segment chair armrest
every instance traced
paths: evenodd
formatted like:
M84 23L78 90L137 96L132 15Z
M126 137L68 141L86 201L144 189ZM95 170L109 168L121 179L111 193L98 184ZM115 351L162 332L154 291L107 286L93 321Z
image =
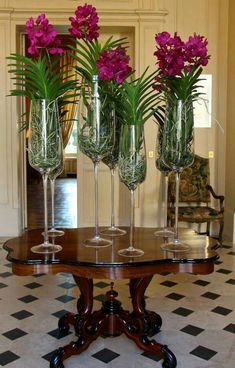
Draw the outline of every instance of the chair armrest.
M224 212L224 199L225 199L223 195L218 195L216 194L211 186L212 185L206 185L206 189L209 190L213 197L214 198L219 200L220 204L220 211L221 213Z

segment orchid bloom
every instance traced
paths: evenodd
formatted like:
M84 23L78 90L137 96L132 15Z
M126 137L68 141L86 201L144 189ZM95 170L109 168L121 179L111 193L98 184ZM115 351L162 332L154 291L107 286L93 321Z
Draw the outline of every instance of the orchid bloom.
M39 55L39 50L43 48L47 49L50 54L62 54L64 50L60 47L61 45L61 40L58 38L57 33L53 26L49 22L45 15L46 14L41 14L37 17L36 21L31 17L27 20L26 25L26 32L30 41L30 45L27 52L31 55Z
M90 42L98 38L99 34L98 29L99 31L98 22L99 18L96 11L96 8L91 5L86 4L82 6L78 6L75 12L75 17L70 17L69 19L71 23L72 28L69 29L70 34L74 37L78 38L79 39L84 39Z
M100 79L108 81L114 81L118 84L122 84L125 78L131 73L132 69L128 64L130 59L126 54L125 48L119 46L114 49L104 50L100 55L98 60L96 64L99 69L99 75Z

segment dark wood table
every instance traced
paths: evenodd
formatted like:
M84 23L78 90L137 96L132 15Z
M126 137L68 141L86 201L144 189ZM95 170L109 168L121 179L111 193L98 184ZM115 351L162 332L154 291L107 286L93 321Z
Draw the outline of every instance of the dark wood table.
M59 330L62 335L68 333L69 325L73 325L78 339L57 350L50 360L50 368L64 368L63 361L70 356L83 352L99 335L106 336L118 336L123 333L137 344L142 350L155 354L163 359L162 367L167 368L175 368L177 364L176 358L167 346L159 343L151 337L160 331L162 320L157 313L146 309L144 295L153 275L165 272L185 272L197 274L208 274L214 271L214 261L219 258L215 250L217 246L216 240L201 235L197 235L189 229L181 232L181 238L191 245L191 251L183 253L174 253L162 251L160 247L165 239L152 235L156 229L150 228L135 228L135 246L144 250L144 255L136 258L130 258L119 256L117 251L128 246L129 234L113 238L112 246L100 249L87 248L82 245L82 241L94 235L94 228L82 228L80 229L65 229L65 235L54 240L64 248L61 252L50 255L38 255L31 252L30 248L34 245L39 244L42 240L41 230L29 230L19 237L7 241L4 245L4 249L8 251L7 259L12 263L12 270L15 275L52 274L62 272L71 273L80 290L80 296L77 302L77 313L68 313L59 319ZM93 312L93 279L111 279L111 287L107 294L107 299L103 304L101 309ZM130 312L122 308L121 303L117 298L118 294L113 288L114 279L130 279L129 287L133 308Z

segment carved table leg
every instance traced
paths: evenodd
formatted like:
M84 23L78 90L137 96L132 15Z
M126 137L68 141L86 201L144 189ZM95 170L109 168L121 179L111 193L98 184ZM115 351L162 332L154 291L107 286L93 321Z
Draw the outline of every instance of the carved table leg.
M86 330L86 323L90 316L92 311L93 303L93 281L90 279L74 276L74 280L75 280L80 290L81 294L78 300L77 305L78 313L76 314L69 313L62 317L59 321L59 328L61 332L69 331L69 324L73 325L75 329L75 332L78 337L77 342L72 342L64 347L57 350L53 355L50 361L50 368L63 368L64 366L62 362L67 358L73 355L78 354L82 352L87 349L91 342L98 337L98 333L96 331L92 331L89 335Z
M174 354L165 346L153 340L149 340L148 336L154 333L161 325L161 317L156 314L145 309L144 293L152 278L152 277L139 278L130 281L130 290L133 307L133 312L125 311L121 306L121 302L116 299L118 293L113 290L113 283L111 283L111 290L106 293L107 299L103 304L101 310L92 312L93 302L93 282L89 279L73 276L81 291L81 295L77 304L78 314L67 314L59 320L59 327L62 331L68 329L70 323L74 326L76 334L78 338L76 342L72 342L64 347L57 350L50 360L50 368L64 368L63 361L67 358L73 355L79 354L88 348L91 342L101 335L110 336L117 336L123 333L132 340L143 350L154 354L164 359L163 364L163 368L175 368L177 363Z
M132 299L133 309L132 317L135 318L136 315L141 315L143 319L144 323L144 330L146 334L150 337L154 335L160 331L162 324L162 317L155 312L151 311L145 309L146 305L144 295L145 291L150 283L152 279L152 275L144 278L144 283L142 278L135 279L131 279L129 284L130 294ZM138 297L138 301L136 297L136 296L138 288L140 284L143 289L139 297L139 294Z
M144 296L145 291L150 282L153 277L145 277L131 280L130 285L130 291L132 300L133 308L133 312L129 315L125 312L119 315L123 327L123 331L126 335L128 337L134 341L142 350L155 354L164 360L162 364L164 368L175 368L177 364L176 358L173 353L169 350L167 346L159 343L154 340L150 340L147 335L152 332L151 322L155 323L162 322L158 315L153 312L146 311L145 307Z

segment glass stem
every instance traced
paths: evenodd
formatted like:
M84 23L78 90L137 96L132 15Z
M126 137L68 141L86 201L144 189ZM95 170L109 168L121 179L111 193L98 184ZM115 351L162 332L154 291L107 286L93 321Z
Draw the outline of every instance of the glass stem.
M178 216L179 198L179 191L180 173L178 172L177 171L175 176L176 184L176 188L175 205L175 218L174 235L174 242L177 243L178 241Z
M47 173L43 173L42 176L43 182L44 200L44 243L46 246L49 242L48 237L48 215L47 198L47 187L48 175Z
M52 210L51 214L52 228L53 229L55 229L55 179L51 179L50 177L50 181L51 197L51 212Z
M134 210L135 212L134 203L134 190L130 190L130 199L131 205L130 222L130 239L129 250L132 250L134 247L133 243L134 237L133 231L134 229Z
M165 190L164 195L164 230L168 229L167 228L167 215L168 199L168 189L169 175L170 174L166 173L164 175L164 192Z
M98 162L95 162L94 165L94 169L95 187L95 236L98 237L99 237L99 225L98 210L99 212L98 203Z
M114 228L115 226L115 216L114 199L114 185L115 173L115 169L113 168L110 169L111 177L111 228Z

